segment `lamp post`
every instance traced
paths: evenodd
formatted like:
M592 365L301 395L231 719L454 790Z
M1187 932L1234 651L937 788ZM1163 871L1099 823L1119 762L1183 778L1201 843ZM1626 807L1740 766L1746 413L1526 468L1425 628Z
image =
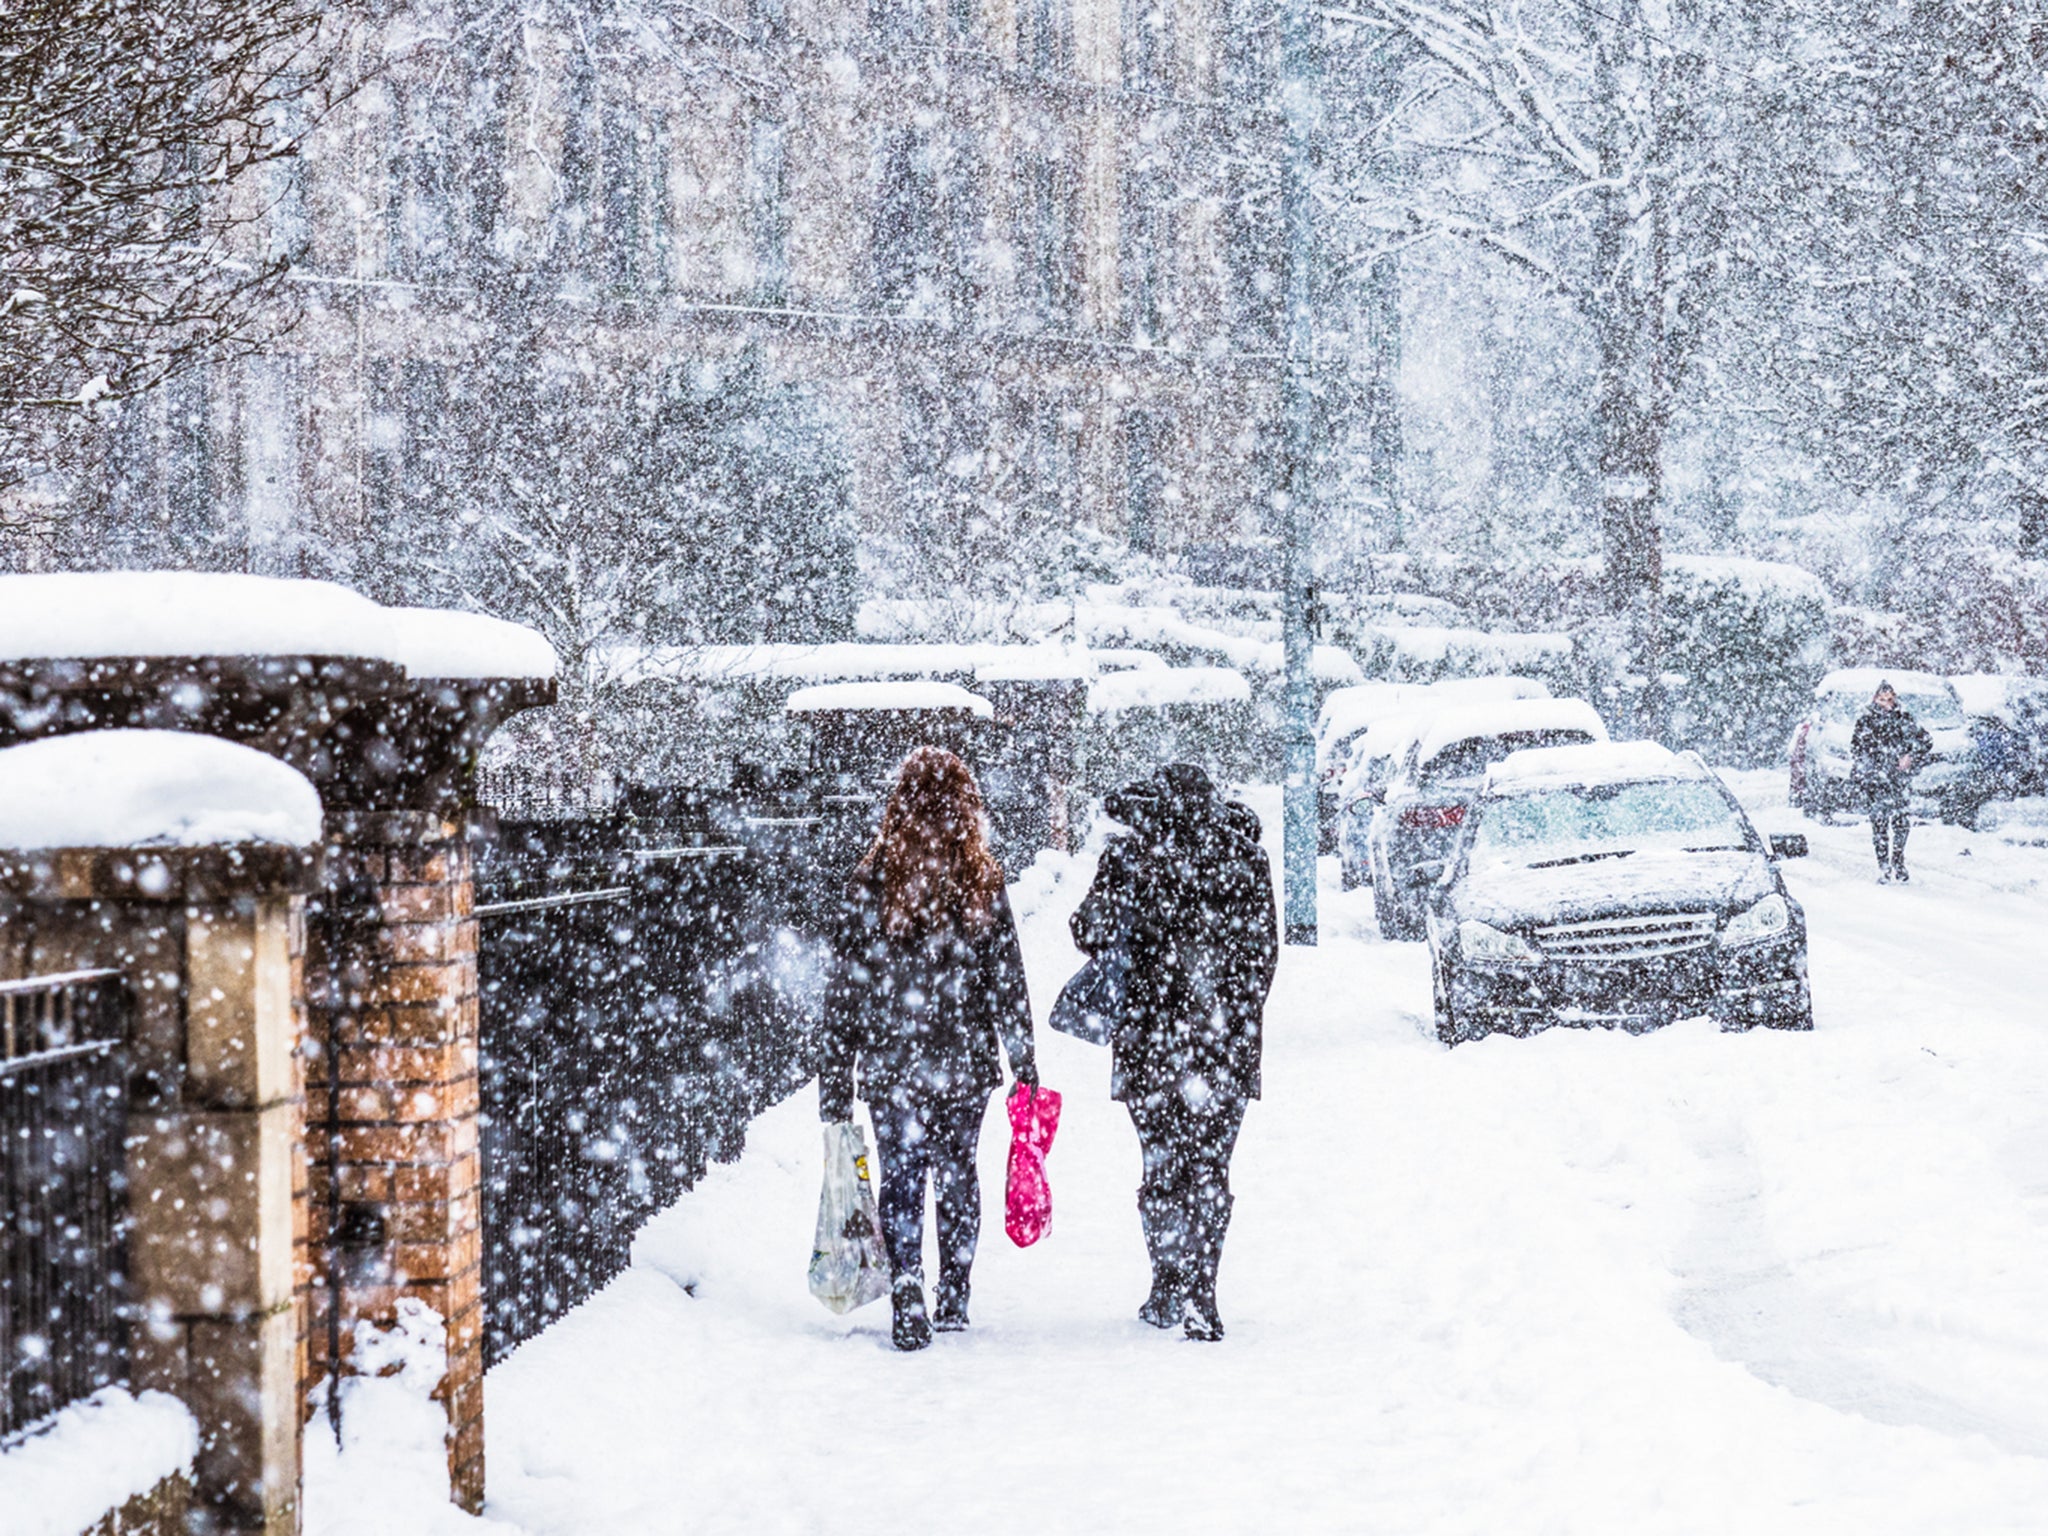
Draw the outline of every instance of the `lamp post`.
M1310 610L1313 576L1311 459L1315 444L1311 272L1314 244L1310 138L1316 117L1315 62L1308 0L1284 0L1280 91L1284 122L1283 219L1286 243L1284 435L1282 491L1284 702L1283 828L1284 934L1286 943L1312 945L1317 942L1317 893L1318 807L1311 714L1313 641Z

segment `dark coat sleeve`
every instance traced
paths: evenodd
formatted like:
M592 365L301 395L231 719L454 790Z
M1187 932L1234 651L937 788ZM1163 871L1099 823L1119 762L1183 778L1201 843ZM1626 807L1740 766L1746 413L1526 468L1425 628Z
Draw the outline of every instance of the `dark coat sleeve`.
M1136 895L1136 862L1126 837L1111 840L1102 851L1091 888L1070 918L1070 932L1078 948L1091 957L1118 943L1131 939Z
M999 890L994 901L991 928L985 944L985 987L994 1025L1015 1077L1036 1081L1035 1040L1019 933L1006 892Z

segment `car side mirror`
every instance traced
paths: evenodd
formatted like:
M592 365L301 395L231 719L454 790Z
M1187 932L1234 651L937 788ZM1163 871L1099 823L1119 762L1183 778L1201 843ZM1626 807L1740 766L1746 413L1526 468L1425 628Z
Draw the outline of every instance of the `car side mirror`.
M1803 834L1771 834L1768 840L1772 857L1776 859L1790 859L1807 857L1809 852L1808 837Z
M1443 861L1431 861L1411 867L1406 877L1406 883L1410 888L1421 889L1433 886L1441 880L1445 867Z

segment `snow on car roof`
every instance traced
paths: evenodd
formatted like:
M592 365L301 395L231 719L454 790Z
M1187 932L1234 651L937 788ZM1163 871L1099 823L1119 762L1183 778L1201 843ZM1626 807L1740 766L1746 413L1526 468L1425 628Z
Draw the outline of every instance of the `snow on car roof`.
M2019 675L1975 673L1951 676L1948 680L1960 699L1967 714L1993 716L2012 723L2015 700L2035 695L2048 695L2048 679Z
M1711 772L1693 758L1680 755L1653 741L1615 742L1603 741L1594 744L1520 749L1489 768L1484 793L1491 795L1507 794L1534 788L1629 782L1643 779L1706 778Z
M254 748L204 734L163 730L107 730L53 736L0 750L0 847L27 849L262 843L306 846L320 841L323 809L316 788L296 769Z
M550 644L535 631L506 621L449 610L386 608L338 583L226 573L179 571L106 571L0 575L0 657L15 659L96 659L116 657L322 656L389 661L419 678L547 678L556 675L556 657Z
M1463 706L1433 716L1421 737L1416 756L1417 765L1426 764L1455 744L1472 739L1525 732L1582 729L1600 743L1609 739L1606 727L1590 704L1580 699L1533 699Z
M861 711L962 710L984 719L992 718L995 710L989 701L956 684L929 680L894 680L828 684L800 689L787 698L786 713L795 714L845 710Z
M1375 722L1352 743L1338 792L1341 797L1349 797L1360 785L1366 768L1378 758L1402 756L1431 718L1426 713L1408 713L1383 717Z
M1816 688L1816 695L1841 693L1858 694L1867 698L1873 695L1881 682L1889 681L1900 693L1942 694L1948 691L1948 681L1939 675L1920 671L1879 667L1860 667L1834 670L1825 675Z

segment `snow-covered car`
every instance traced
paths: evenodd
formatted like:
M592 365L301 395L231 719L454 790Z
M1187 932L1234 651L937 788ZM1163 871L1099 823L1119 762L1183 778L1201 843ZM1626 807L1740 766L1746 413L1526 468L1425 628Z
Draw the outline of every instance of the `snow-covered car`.
M1995 790L1981 770L1968 719L1954 690L1943 677L1925 672L1870 667L1837 670L1826 675L1816 687L1813 703L1794 728L1789 744L1789 798L1794 806L1815 818L1863 808L1852 774L1851 743L1855 722L1869 705L1880 682L1890 681L1902 705L1932 737L1934 757L1919 769L1912 782L1911 807L1916 814L1967 823Z
M1373 727L1385 719L1464 705L1550 697L1548 687L1539 680L1506 675L1447 679L1428 684L1374 682L1336 689L1327 695L1318 714L1315 731L1319 794L1320 853L1336 852L1342 806L1338 787L1355 760L1354 748Z
M1693 754L1678 755L1654 743L1630 742L1516 752L1490 770L1449 861L1423 865L1410 876L1425 887L1437 1034L1448 1045L1498 1032L1524 1035L1557 1023L1645 1030L1687 1017L1713 1016L1726 1028L1812 1028L1804 912L1786 889L1777 861L1806 852L1803 836L1762 837L1723 783Z
M1420 939L1424 932L1423 905L1409 874L1419 864L1444 861L1490 766L1518 750L1608 741L1607 728L1586 700L1544 698L1455 708L1429 717L1375 807L1368 836L1368 853L1379 929L1385 939Z
M1953 676L1949 680L1969 719L1979 767L1999 798L2048 793L2048 678L1978 673Z
M1378 721L1353 743L1343 774L1336 785L1335 846L1343 889L1352 889L1371 881L1370 834L1374 814L1393 778L1430 718L1426 713L1410 713L1386 717Z

